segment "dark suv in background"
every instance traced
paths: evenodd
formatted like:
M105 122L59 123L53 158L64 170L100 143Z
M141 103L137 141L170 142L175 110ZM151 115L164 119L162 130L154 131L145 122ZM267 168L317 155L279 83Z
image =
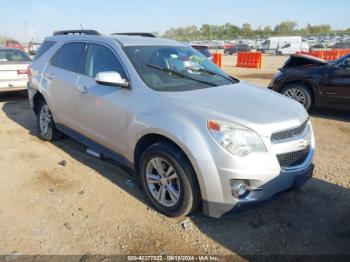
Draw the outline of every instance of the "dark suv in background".
M350 109L350 54L342 57L332 62L327 62L324 60L314 57L300 54L291 56L271 81L268 88L278 92L299 102L308 110L312 107L329 107L343 109Z

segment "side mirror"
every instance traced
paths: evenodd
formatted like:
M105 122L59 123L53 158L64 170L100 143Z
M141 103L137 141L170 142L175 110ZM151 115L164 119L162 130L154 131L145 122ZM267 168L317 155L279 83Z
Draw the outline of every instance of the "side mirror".
M122 78L120 74L114 71L108 71L106 72L101 72L96 75L95 79L96 83L103 85L120 87L123 88L128 88L130 87L130 83L125 79Z

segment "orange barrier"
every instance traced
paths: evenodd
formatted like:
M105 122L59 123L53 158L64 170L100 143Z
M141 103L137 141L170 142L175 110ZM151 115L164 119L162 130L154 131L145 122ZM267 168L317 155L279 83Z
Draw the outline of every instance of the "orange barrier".
M340 56L339 57L339 52L336 50L333 50L329 51L323 51L323 55L322 59L326 60L327 61L333 61L339 58Z
M221 68L222 64L222 54L220 53L214 53L212 54L213 58L213 63L214 63L219 67Z
M334 49L337 50L339 53L339 57L345 56L346 55L350 53L350 49Z
M310 51L308 54L312 56L317 57L323 59L324 53L324 51Z
M350 49L335 49L333 50L316 51L304 52L298 52L298 54L304 54L309 55L323 59L327 61L333 61L345 55L350 53Z
M255 68L256 68L260 69L262 65L262 53L258 52L239 52L237 58L237 62L236 67Z

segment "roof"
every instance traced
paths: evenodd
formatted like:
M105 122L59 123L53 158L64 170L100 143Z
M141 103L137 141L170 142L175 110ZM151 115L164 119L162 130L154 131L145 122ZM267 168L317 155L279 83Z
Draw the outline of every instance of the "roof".
M162 45L181 46L185 46L185 45L177 41L167 39L159 38L148 37L136 36L116 35L113 35L111 36L107 36L115 39L120 42L123 46L133 46L152 45Z
M46 38L46 40L56 41L79 40L91 41L99 39L113 39L117 41L124 46L138 46L153 45L176 46L185 46L185 44L172 40L160 38L146 37L139 36L117 35L57 35Z

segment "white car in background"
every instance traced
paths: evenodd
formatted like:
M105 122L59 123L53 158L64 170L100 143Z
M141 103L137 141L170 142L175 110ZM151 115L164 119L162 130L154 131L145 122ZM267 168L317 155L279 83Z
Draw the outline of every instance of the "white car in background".
M27 89L28 75L28 68L31 62L31 60L27 54L20 49L10 48L0 48L0 92L18 91Z

